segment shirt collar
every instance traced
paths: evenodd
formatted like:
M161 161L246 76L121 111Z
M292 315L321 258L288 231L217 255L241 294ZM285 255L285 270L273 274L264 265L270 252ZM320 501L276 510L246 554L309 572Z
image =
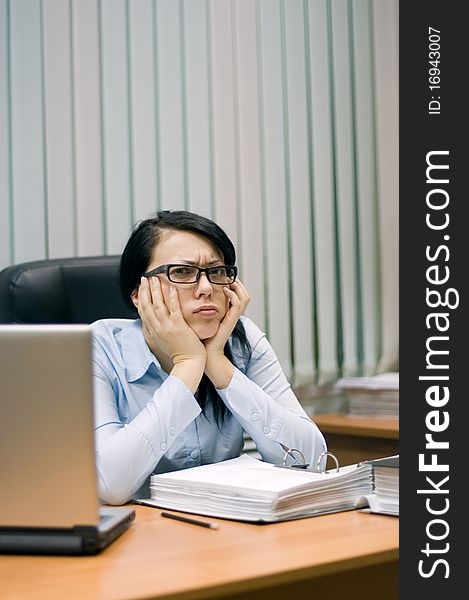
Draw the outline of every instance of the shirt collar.
M131 326L124 329L121 333L121 344L123 357L125 366L125 377L128 382L133 382L144 376L152 364L155 364L158 370L161 370L161 365L150 349L144 338L141 321L137 318Z

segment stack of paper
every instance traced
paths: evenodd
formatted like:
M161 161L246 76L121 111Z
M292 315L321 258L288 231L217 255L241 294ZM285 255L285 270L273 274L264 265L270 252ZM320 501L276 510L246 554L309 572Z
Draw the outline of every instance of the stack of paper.
M399 516L399 456L398 455L373 461L369 461L373 468L374 493L367 498L371 512Z
M339 473L334 470L321 473L300 469L281 468L245 455L237 458L221 462L169 473L153 475L151 479L151 500L137 500L150 505L215 517L257 522L272 522L352 509L366 505L366 496L372 493L371 464L341 466Z
M399 373L395 372L389 372L367 377L353 377L343 378L338 381L336 385L339 389L342 389L348 401L348 407L347 414L350 416L365 417L394 418L399 418Z

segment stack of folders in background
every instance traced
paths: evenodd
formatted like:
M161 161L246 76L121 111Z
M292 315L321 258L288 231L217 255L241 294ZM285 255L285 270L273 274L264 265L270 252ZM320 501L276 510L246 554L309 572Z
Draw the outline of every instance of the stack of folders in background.
M136 500L138 503L203 515L252 522L273 522L354 509L367 505L367 496L373 493L372 467L368 462L358 466L355 464L324 472L288 467L279 467L246 455L237 458L221 462L163 474L156 474L151 477L151 499Z
M399 455L373 460L366 462L372 466L372 471L374 492L367 498L369 506L369 512L394 516L399 516Z
M399 419L399 372L389 372L367 377L351 377L343 378L337 381L336 387L342 390L347 400L347 412L348 416L365 417L387 418Z

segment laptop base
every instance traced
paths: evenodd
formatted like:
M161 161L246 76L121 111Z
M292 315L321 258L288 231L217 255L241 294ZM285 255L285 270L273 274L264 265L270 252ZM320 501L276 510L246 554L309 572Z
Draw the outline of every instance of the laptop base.
M130 508L113 508L100 509L102 521L98 526L78 526L68 529L50 528L0 527L0 554L85 555L97 554L123 533L130 525L135 517L135 511Z

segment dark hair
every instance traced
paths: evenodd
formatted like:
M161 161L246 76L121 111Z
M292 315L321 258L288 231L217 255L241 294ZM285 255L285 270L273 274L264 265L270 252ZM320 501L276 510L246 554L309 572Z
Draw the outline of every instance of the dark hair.
M182 210L164 210L136 224L128 240L121 257L119 274L121 294L125 303L135 312L138 312L132 301L131 295L138 286L141 278L150 265L154 249L160 241L163 230L175 230L192 232L201 235L210 241L222 255L225 264L236 265L236 252L231 240L219 225L207 218L197 214ZM195 396L205 416L205 408L211 403L216 424L220 426L231 414L220 398L211 380L204 373ZM242 323L239 319L232 333L232 341L239 346L242 355L250 355L251 349ZM227 341L224 350L225 356L235 365L230 345Z

